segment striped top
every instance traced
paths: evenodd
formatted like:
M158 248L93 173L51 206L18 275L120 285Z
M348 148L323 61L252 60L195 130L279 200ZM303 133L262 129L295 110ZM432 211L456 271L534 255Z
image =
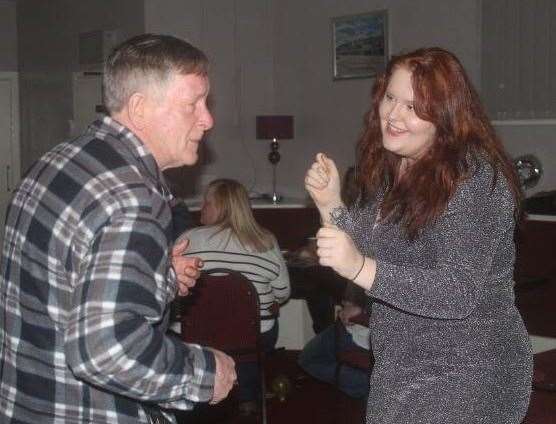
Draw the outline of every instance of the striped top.
M290 283L286 263L276 242L273 248L265 252L254 252L247 250L231 232L230 228L219 232L216 226L205 226L192 229L182 235L190 240L190 246L187 255L199 257L204 261L204 270L219 268L234 270L241 273L254 284L259 296L261 315L261 332L269 331L274 325L275 319L263 319L272 315L269 310L274 303L282 304L290 297Z

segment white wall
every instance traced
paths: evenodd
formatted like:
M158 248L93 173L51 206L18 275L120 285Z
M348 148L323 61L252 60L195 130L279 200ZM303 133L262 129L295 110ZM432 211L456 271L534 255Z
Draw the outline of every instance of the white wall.
M191 195L198 183L194 178L202 173L210 177L224 176L238 179L254 190L267 190L270 185L270 170L266 158L269 143L255 140L255 114L279 112L274 108L275 101L272 26L272 0L244 0L224 1L218 0L180 1L174 0L162 3L152 0L145 0L145 26L147 31L165 33L184 37L205 51L211 61L211 102L216 125L205 140L200 162L192 169L183 169L169 172L175 189L180 195Z
M434 0L419 1L409 0L323 0L318 2L318 7L307 7L307 2L295 0L281 0L276 3L274 42L276 46L276 67L275 71L277 103L278 108L292 112L297 118L297 133L295 141L284 144L284 160L288 161L288 171L280 177L289 185L288 190L293 193L301 192L304 172L316 152L325 151L335 158L342 169L354 162L355 143L362 128L363 115L368 109L373 79L365 79L332 81L331 17L388 9L390 48L392 53L424 46L440 46L451 50L458 55L474 81L479 81L479 9L477 0L450 1Z
M323 0L319 1L279 0L239 0L223 2L219 0L158 2L145 0L146 29L150 31L170 33L188 38L206 51L211 59L216 125L208 139L202 162L195 170L177 172L177 181L189 181L195 173L236 178L257 192L268 192L271 184L271 168L267 160L268 143L255 139L255 115L269 113L295 115L295 139L281 142L282 159L278 168L279 192L296 197L304 197L303 176L315 153L323 150L334 157L342 169L353 163L355 143L362 127L362 118L367 108L373 79L332 81L331 17L389 9L390 45L393 52L425 45L439 45L452 50L460 57L475 82L480 80L479 0L463 0L458 2L398 0Z
M556 122L551 124L539 125L496 125L495 127L498 133L501 137L508 151L513 158L525 154L533 154L540 160L543 167L543 174L537 186L526 190L526 197L540 191L556 190Z
M18 24L19 66L22 71L22 169L68 133L67 121L71 118L71 72L76 65L76 36L79 31L122 28L122 38L144 31L167 33L186 38L206 51L212 62L212 95L216 126L208 137L198 165L192 169L183 169L172 172L182 194L191 194L199 184L200 177L226 176L238 179L255 191L268 192L271 184L271 167L267 160L268 142L255 140L255 115L269 113L294 114L296 139L281 143L282 160L278 169L279 192L296 197L304 195L302 184L304 172L316 152L325 151L334 157L342 169L353 162L355 142L362 127L362 117L367 108L373 79L332 81L331 18L381 9L389 10L390 49L393 53L426 45L440 45L457 53L477 86L480 79L480 0L445 1L441 0L256 0L131 0L76 2L69 0L19 0L17 4ZM550 126L497 127L511 154L537 153L544 164L545 174L538 189L553 189L556 184L555 125ZM0 1L0 20L7 36L0 43L9 58L13 47L13 17L15 2Z

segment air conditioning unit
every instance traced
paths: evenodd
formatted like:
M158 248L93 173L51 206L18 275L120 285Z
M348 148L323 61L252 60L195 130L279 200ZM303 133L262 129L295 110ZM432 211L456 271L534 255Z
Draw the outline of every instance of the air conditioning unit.
M87 66L94 65L98 65L102 64L111 51L119 42L119 30L98 30L96 31L84 32L79 34L78 51L79 64Z

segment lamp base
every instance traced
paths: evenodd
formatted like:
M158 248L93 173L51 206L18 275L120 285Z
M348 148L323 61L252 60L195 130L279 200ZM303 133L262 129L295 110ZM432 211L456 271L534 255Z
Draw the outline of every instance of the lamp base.
M267 200L275 204L282 202L283 196L278 194L275 192L273 193L271 193L263 194L263 199Z

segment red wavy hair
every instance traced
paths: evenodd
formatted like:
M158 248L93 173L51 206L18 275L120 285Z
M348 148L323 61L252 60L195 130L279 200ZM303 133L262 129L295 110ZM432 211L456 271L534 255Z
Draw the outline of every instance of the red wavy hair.
M364 131L358 142L358 182L367 198L372 197L380 190L386 190L381 210L382 219L401 223L410 239L415 239L423 229L434 222L446 208L458 185L469 176L474 162L481 158L487 159L494 171L493 187L501 171L507 181L515 201L515 216L518 217L521 198L521 190L515 169L496 134L462 65L453 54L440 48L420 48L412 52L392 57L384 74L377 78L372 93L371 107L366 115ZM435 139L429 150L401 175L400 170L401 157L384 149L382 142L381 122L378 110L393 72L398 68L404 68L412 72L412 85L414 92L414 105L417 116L434 124L436 128Z

